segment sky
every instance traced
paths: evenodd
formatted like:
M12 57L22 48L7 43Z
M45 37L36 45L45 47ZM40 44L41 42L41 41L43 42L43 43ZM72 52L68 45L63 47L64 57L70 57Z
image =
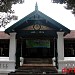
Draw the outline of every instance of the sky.
M22 4L17 4L12 6L12 9L16 11L15 12L14 14L18 16L18 20L14 21L12 21L7 25L5 29L3 28L4 27L0 28L0 31L3 31L10 26L13 25L13 24L21 19L35 10L35 5L37 1L38 6L38 10L50 17L58 22L64 26L70 29L71 30L75 30L75 18L73 14L72 15L71 10L67 10L64 8L65 4L63 4L51 3L51 1L49 0L24 0L26 1Z

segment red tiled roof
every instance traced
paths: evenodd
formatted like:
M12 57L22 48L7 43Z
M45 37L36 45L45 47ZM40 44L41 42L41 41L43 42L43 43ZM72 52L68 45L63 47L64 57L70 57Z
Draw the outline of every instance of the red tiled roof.
M75 39L75 30L70 30L72 31L63 38L68 39L66 38L70 39ZM3 31L0 31L0 39L9 39L11 37Z
M63 38L65 38L68 39L66 38L71 39L75 39L75 30L70 30L72 31Z
M9 39L11 37L3 31L0 31L0 39Z

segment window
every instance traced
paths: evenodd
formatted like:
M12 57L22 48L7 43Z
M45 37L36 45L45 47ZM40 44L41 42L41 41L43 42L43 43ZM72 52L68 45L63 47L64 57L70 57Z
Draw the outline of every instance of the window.
M5 40L0 40L0 57L3 56L4 57L8 57L9 55L9 40L7 39L8 40L3 39Z
M64 53L65 57L74 57L75 55L75 39L65 39L64 44Z

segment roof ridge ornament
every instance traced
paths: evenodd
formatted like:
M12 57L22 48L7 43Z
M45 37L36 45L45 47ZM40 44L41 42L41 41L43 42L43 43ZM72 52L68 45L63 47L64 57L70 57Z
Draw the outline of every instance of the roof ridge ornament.
M36 11L38 11L38 5L36 1L35 10Z

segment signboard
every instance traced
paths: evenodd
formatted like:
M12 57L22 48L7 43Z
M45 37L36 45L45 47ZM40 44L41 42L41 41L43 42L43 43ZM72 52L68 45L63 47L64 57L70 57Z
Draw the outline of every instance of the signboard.
M50 40L44 40L38 39L40 40L26 40L26 48L50 48Z

